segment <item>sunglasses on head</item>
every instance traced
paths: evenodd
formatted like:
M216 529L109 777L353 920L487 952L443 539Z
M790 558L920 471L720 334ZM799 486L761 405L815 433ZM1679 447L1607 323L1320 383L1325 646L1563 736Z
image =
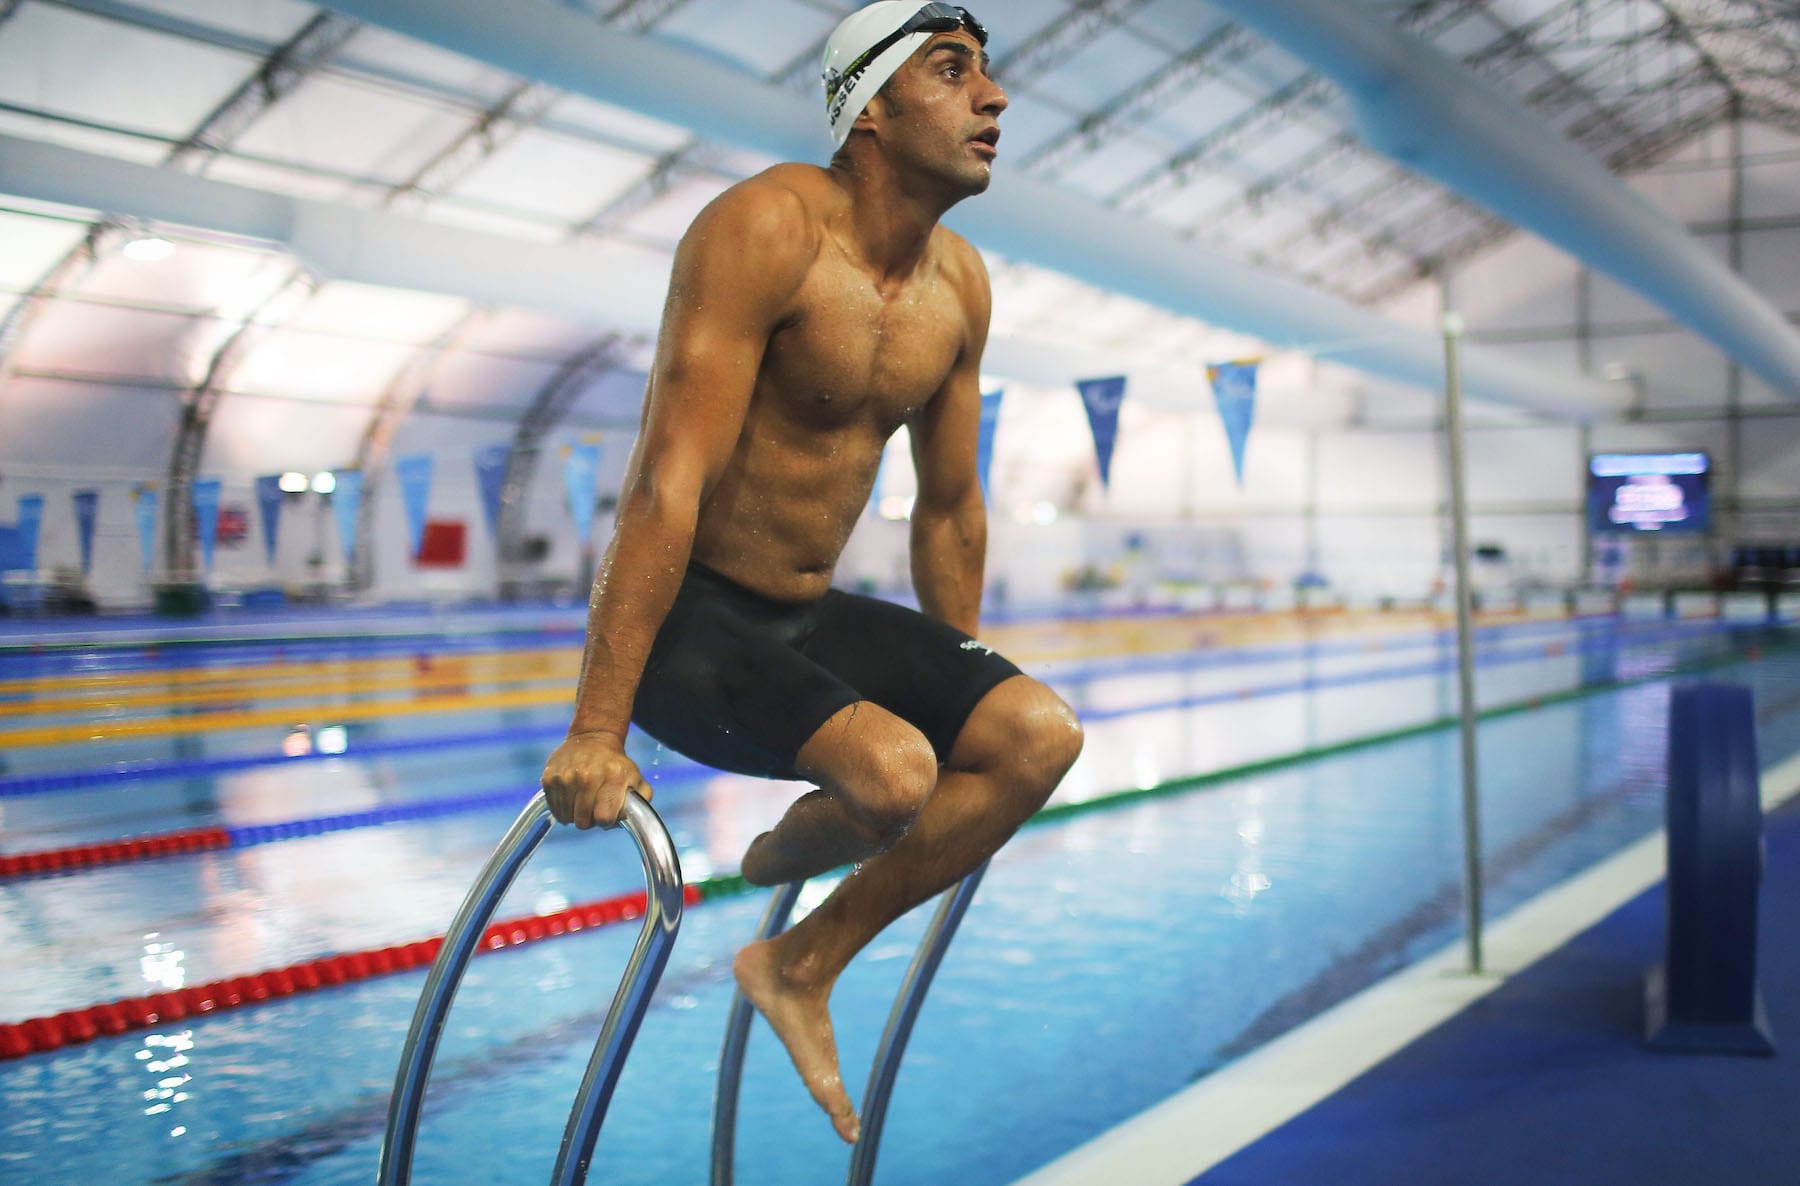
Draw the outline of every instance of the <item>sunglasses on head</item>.
M851 85L877 57L905 37L918 32L939 33L965 29L976 39L979 45L985 47L989 36L984 26L963 7L941 3L927 3L895 31L878 41L853 61L848 68L827 78L827 99L828 105L839 90Z

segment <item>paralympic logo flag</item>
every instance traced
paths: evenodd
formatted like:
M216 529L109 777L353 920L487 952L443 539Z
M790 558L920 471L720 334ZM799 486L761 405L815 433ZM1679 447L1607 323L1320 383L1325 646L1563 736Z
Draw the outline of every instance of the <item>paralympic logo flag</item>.
M421 550L425 531L432 474L433 458L426 453L397 458L393 467L400 484L408 534L408 556L417 558Z
M1206 371L1214 393L1220 417L1225 429L1238 485L1242 486L1245 447L1254 416L1257 371L1260 360L1244 360L1209 366Z
M279 475L263 475L255 479L255 491L262 522L266 558L270 567L274 565L277 551L279 521L284 499Z
M193 480L191 487L191 502L196 530L201 548L204 571L211 573L216 545L222 481L218 478Z
M44 507L44 495L33 493L19 496L16 503L17 511L16 521L24 569L35 570L37 566L37 549Z
M989 495L989 479L1000 405L1004 390L981 394L977 448L978 478L984 498Z
M595 492L601 454L599 443L583 443L570 446L565 457L564 474L569 509L573 518L579 544L584 548L588 545L595 512Z
M483 446L474 453L474 463L484 515L491 535L498 539L505 473L511 454L511 446L504 443Z
M97 520L99 493L97 489L74 490L72 496L78 533L82 572L87 575L92 573L93 544Z
M1110 467L1117 434L1119 411L1125 394L1126 376L1117 376L1080 381L1076 384L1086 410L1092 432L1103 486L1109 486Z
M353 566L355 558L356 530L363 490L363 473L359 469L333 471L335 484L332 496L332 506L346 566Z
M144 571L148 572L151 566L154 547L154 531L157 517L158 497L156 485L141 483L133 487L131 497L133 502Z

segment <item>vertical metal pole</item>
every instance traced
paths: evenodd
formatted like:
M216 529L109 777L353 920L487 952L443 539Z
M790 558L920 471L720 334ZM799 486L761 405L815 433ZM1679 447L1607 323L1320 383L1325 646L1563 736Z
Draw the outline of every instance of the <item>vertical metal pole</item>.
M1448 311L1441 320L1445 349L1448 456L1451 493L1452 541L1455 570L1464 842L1464 868L1466 923L1470 974L1479 974L1482 970L1482 868L1477 771L1476 699L1472 650L1472 594L1469 575L1469 548L1466 493L1465 447L1460 370L1460 346L1464 327L1461 315Z
M715 1100L713 1141L710 1179L712 1186L732 1186L734 1177L735 1142L738 1103L749 1029L753 1018L753 1007L740 990L733 994L720 1061L720 1074ZM785 929L803 887L804 881L795 881L775 888L755 935L755 941L767 940Z

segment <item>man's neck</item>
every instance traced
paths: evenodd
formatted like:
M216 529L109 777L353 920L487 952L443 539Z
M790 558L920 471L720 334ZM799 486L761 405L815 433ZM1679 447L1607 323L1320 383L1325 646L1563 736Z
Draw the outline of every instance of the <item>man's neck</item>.
M940 216L961 198L946 196L941 186L924 184L901 176L879 157L869 153L863 160L834 161L830 172L850 198L846 229L859 256L884 279L900 279L910 274L923 257Z

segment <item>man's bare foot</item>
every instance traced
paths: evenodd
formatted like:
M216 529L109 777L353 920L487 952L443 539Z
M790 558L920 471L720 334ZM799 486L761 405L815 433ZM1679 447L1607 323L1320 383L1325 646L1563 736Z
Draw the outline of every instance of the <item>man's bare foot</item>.
M842 1082L832 1027L827 1005L828 988L824 991L795 986L782 974L775 945L779 939L748 944L735 958L733 970L739 989L770 1025L784 1045L809 1092L829 1117L841 1140L854 1145L860 1134L860 1123Z

